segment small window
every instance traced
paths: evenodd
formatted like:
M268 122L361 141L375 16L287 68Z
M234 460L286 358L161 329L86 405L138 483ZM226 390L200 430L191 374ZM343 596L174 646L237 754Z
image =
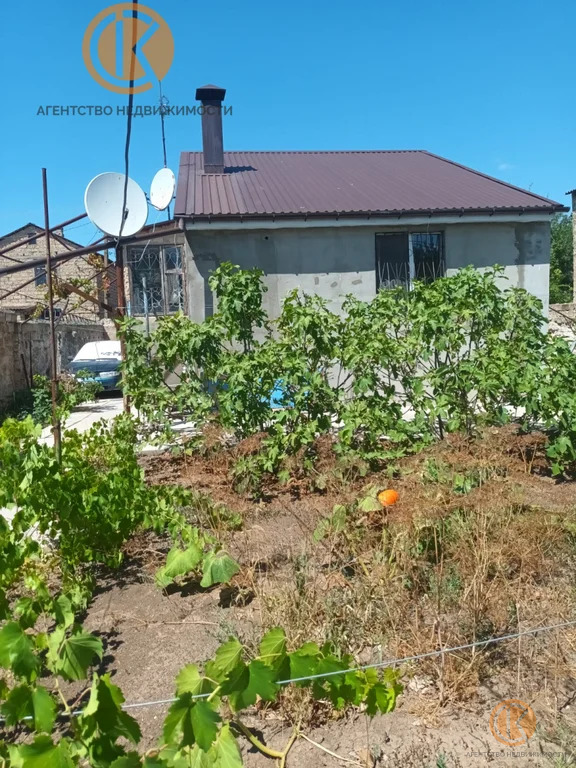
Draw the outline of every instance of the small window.
M441 232L432 233L424 232L393 232L376 234L376 280L377 290L402 286L409 290L414 280L418 280L429 283L445 275L445 266L443 236Z
M414 276L416 280L420 280L429 283L445 275L445 269L443 247L443 239L441 233L412 233L410 235L414 268Z
M47 280L46 277L46 270L44 266L34 266L35 280L35 286L41 286L46 285Z
M27 233L27 238L33 238L35 239L30 240L28 244L33 245L31 244L36 244L36 237L37 233L35 231L31 231Z
M53 309L54 317L55 320L61 318L62 316L62 308L58 307L54 307ZM43 311L42 315L42 319L47 320L51 319L50 318L50 313L48 308L47 308Z

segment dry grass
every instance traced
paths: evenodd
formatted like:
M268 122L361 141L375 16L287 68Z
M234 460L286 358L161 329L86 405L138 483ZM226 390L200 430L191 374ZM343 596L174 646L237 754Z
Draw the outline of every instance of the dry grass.
M485 442L481 446L443 445L433 458L425 454L406 462L394 486L400 490L402 503L388 511L364 513L349 505L346 529L317 543L310 541L304 554L291 561L291 573L280 583L273 573L254 582L266 626L281 624L295 645L306 640L329 641L341 652L350 652L365 663L412 656L443 647L451 647L574 618L576 611L573 574L576 561L576 507L549 510L527 502L521 474L535 465L535 453L524 446L509 446L498 454ZM413 674L431 680L427 691L437 705L474 696L480 684L496 675L519 691L545 686L549 693L562 687L576 672L576 631L567 630L432 658L402 666L408 678Z
M256 443L226 447L216 434L207 453L150 462L147 468L156 481L181 481L242 514L246 526L242 532L221 532L232 554L244 565L232 587L257 618L252 627L254 647L262 631L273 626L283 626L293 648L304 641L330 642L337 651L353 654L362 664L407 657L575 618L576 506L574 483L557 483L546 475L545 438L541 435L522 436L512 428L490 429L478 440L454 436L375 474L353 461L348 466L335 456L328 442L318 446L319 463L312 474L294 473L287 487L271 480L263 500L257 503L235 492L231 482L232 458L257 450ZM503 697L542 697L552 713L576 690L576 629L531 636L402 665L402 674L412 695L410 703L432 722L442 706L472 700L484 689ZM330 709L312 702L305 690L286 690L279 708L286 721L321 722L333 717ZM401 498L395 507L361 512L358 502L367 484L397 489ZM346 505L346 526L317 542L312 534L321 517L330 513L335 502Z

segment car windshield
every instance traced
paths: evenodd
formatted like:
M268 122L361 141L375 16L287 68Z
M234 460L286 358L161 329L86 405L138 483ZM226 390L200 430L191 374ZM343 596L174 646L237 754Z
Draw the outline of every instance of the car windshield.
M91 373L114 371L118 370L120 362L118 359L106 359L104 360L85 360L71 361L69 369L71 373L76 373L82 371L87 371Z

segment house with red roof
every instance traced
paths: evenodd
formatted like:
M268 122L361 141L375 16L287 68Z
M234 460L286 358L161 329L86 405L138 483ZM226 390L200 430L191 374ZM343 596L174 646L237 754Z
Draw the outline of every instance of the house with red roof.
M551 217L568 209L563 205L424 150L388 151L224 151L222 116L225 90L210 84L196 90L202 116L202 151L185 151L181 153L174 216L183 233L178 243L156 244L158 276L146 271L145 282L165 292L157 306L163 314L183 307L198 322L213 311L213 299L208 283L209 274L225 260L245 268L258 267L265 272L266 309L272 317L278 315L283 298L295 288L322 296L337 306L346 293L370 301L378 290L400 285L409 287L414 280L433 280L471 264L479 268L500 264L510 284L525 288L541 299L546 312L548 304ZM144 302L137 260L131 257L136 313Z

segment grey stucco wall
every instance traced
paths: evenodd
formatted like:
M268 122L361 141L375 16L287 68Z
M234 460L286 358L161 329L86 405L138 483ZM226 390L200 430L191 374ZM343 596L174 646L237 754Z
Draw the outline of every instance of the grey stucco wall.
M462 267L471 264L479 268L490 266L497 263L505 268L506 284L523 288L537 296L542 301L546 315L548 310L549 296L550 224L546 222L522 223L512 224L473 224L451 225L445 229L446 272L450 274Z
M207 280L211 271L224 261L230 261L244 268L259 267L265 272L265 282L268 290L264 298L265 309L272 318L279 314L283 298L294 288L317 294L329 300L337 311L342 296L351 293L363 300L372 300L376 291L375 258L375 235L380 232L417 231L444 232L447 274L469 264L482 268L497 263L504 267L509 284L525 288L540 297L547 311L550 240L550 226L548 222L519 223L470 223L422 226L367 226L284 229L188 231L186 248L187 298L190 315L197 322L213 312L213 299Z

